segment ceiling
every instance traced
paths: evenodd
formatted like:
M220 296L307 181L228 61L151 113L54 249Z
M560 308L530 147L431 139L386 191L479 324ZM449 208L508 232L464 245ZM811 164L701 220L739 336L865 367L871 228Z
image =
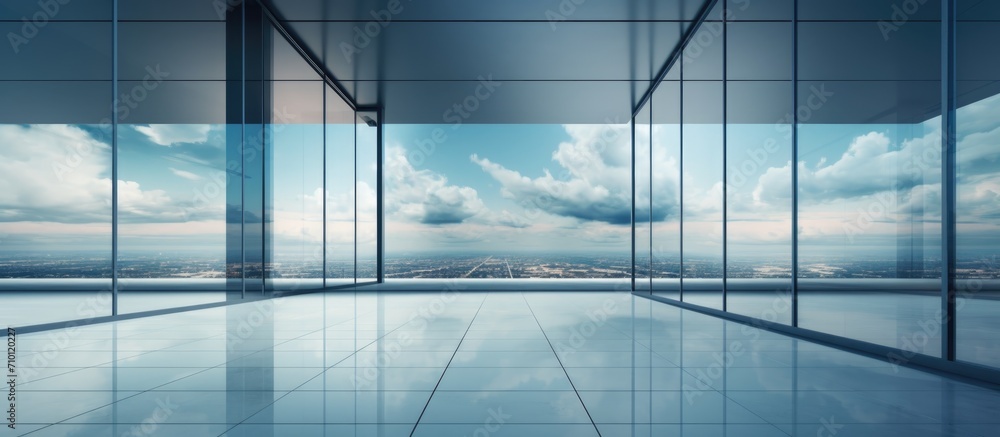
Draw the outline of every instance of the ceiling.
M412 2L408 0L271 0L268 5L290 33L332 74L361 106L382 106L387 123L452 123L456 115L471 123L602 123L628 120L637 101L642 97L707 0L439 0L432 2Z

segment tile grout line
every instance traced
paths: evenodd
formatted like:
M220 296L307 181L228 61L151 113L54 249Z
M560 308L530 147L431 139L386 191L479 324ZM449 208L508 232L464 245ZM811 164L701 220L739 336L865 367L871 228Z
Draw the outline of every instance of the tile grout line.
M142 390L137 390L132 395L119 399L116 396L112 397L113 401L107 404L99 406L53 423L29 432L23 435L31 434L53 426L62 424L67 421L115 404L141 395L152 391L156 391L156 389L193 376L201 374L210 370L222 367L233 361L239 360L264 351L268 349L262 349L210 367L196 367L202 370L164 383L148 389ZM297 337L283 341L277 345L292 341L311 334L318 331L312 331ZM150 351L143 354L122 358L122 360L132 358L150 353L163 351L168 349L161 349L156 351ZM121 360L114 360L110 362L82 369L81 370L103 366L110 363L114 363ZM213 338L220 335L213 336L191 341L183 344L191 343ZM113 393L119 393L118 389L110 392Z
M326 378L326 371L331 369L353 357L356 357L357 353L411 323L411 321L407 321L387 332L381 336L372 340L360 348L331 365L326 367L318 374L308 379L294 388L288 391L265 406L238 422L227 428L219 437L223 436L237 427L243 424L252 417L276 403L288 395L298 390L305 385L319 377ZM335 326L344 323L354 321L356 327L357 317L352 319L340 322L329 326ZM315 333L321 331L317 330L303 335L303 336ZM357 341L357 328L355 332L354 340ZM254 354L265 351L263 350L254 352ZM324 356L326 352L325 345L324 345ZM366 315L374 311L368 311ZM322 330L325 330L329 327L324 327ZM302 337L302 336L295 338L297 339ZM321 390L325 392L328 390ZM352 391L357 392L357 390Z
M483 307L489 295L488 291L484 296L479 307L469 323L468 327L456 346L455 350L449 360L442 372L429 397L415 423L414 424L409 436L413 437L416 430L432 399L459 350L467 335Z
M113 401L107 404L102 405L50 424L24 434L25 435L31 434L65 422L72 419L115 404L122 401L127 400L151 391L156 391L156 389L175 382L224 366L230 363L267 350L272 349L276 346L290 342L329 328L325 325L322 329L307 332L299 336L287 339L268 348L261 349L244 355L214 366L208 367L196 367L202 370L164 383L145 390L138 390L132 395L119 399L115 396ZM141 354L123 358L122 359L133 358L155 352L165 351L175 347L215 338L225 334L217 334L211 336L193 340L167 348L145 352ZM114 360L112 361L84 368L78 370L84 370L104 366L120 360ZM169 327L155 330L148 332L159 332L169 329ZM349 321L350 320L336 323L329 326L335 326ZM344 359L347 359L355 353L353 353ZM73 372L68 372L60 375L68 374ZM139 333L135 334L135 336L142 335ZM113 393L119 393L116 389ZM111 323L118 323L118 320ZM258 414L259 410L253 414ZM312 380L312 378L306 381L307 382Z
M579 392L576 388L573 382L554 347L549 339L547 334L537 318L526 297L522 291L521 296L525 303L528 309L550 347L564 373L574 392L577 396L580 402L582 407L593 425L598 437L601 437L601 433L589 411Z

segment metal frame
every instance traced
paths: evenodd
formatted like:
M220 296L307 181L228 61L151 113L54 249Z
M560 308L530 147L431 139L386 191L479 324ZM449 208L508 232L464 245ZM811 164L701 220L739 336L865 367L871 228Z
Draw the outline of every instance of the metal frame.
M728 45L728 24L724 10L721 23L722 29L722 132L722 231L722 303L721 307L724 312L728 310L727 286L728 264L727 252L728 244L728 183L727 179L728 161Z
M791 177L792 181L791 210L791 293L792 297L791 308L791 325L798 327L798 278L799 274L798 251L798 228L798 161L798 57L798 0L793 0L792 33L792 84L791 155Z
M635 254L636 248L636 136L635 132L636 128L636 121L638 113L632 115L630 133L631 131L631 184L632 197L631 208L631 267L631 291L636 292L636 258Z
M942 213L941 217L942 243L941 299L943 320L942 327L942 352L945 359L952 361L956 360L956 218L957 197L956 186L956 162L957 137L956 114L957 109L956 86L956 6L957 0L942 0L942 36L941 40L942 68L942 160L941 164L942 186Z
M111 58L112 80L112 96L111 119L112 123L111 140L111 154L112 158L111 171L111 244L111 264L112 272L111 281L112 303L112 316L118 316L118 182L118 127L119 123L117 111L118 99L118 0L113 0L112 5L112 54Z
M697 32L706 20L714 7L719 0L708 0L700 11L692 25L683 36L680 43L669 56L667 61L653 80L652 84L639 100L633 109L632 117L634 117L645 104L650 101L655 90L664 79L674 65L683 57L683 53L687 46L692 40Z
M383 172L384 162L384 111L378 110L376 114L377 130L376 177L377 177L376 198L377 199L376 206L377 210L376 223L377 264L376 271L376 283L384 283L384 225L385 221L384 206L384 176Z

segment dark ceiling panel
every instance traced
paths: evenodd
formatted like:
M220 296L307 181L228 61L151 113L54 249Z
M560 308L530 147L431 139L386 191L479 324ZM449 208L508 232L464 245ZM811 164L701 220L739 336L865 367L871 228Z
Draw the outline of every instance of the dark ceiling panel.
M585 20L672 20L690 21L695 19L702 2L698 0L574 0L442 0L415 2L408 0L272 0L267 2L280 11L283 18L287 20L350 21L386 21L386 17L393 21L408 20L461 21L486 20L533 21L554 22L558 28L560 21Z
M487 83L450 81L407 81L371 82L344 82L344 88L358 96L359 105L366 106L379 102L384 102L386 123L407 124L417 123L438 124L450 124L460 120L464 123L506 123L517 124L546 123L557 124L627 122L635 101L648 86L648 82L610 81L545 82L529 81Z
M483 98L467 122L481 123L602 123L617 116L624 120L680 42L683 35L704 4L706 0L586 0L520 0L492 1L448 0L417 2L387 0L367 1L272 0L267 2L289 32L345 89L361 106L383 106L388 123L443 123L443 112L474 94L480 79L492 79L503 84L488 100Z
M545 23L517 22L459 22L437 23L417 22L395 23L381 31L374 39L356 39L352 23L310 22L289 22L285 26L322 59L334 76L342 80L470 80L486 74L510 80L650 80L662 65L680 39L681 22L635 22L565 23L555 32Z

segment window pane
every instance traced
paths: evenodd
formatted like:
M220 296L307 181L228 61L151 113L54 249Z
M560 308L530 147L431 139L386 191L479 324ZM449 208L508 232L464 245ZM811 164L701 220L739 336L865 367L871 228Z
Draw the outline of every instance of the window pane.
M225 123L225 84L221 82L188 82L120 81L119 94L130 97L120 103L118 134L118 241L119 313L123 314L225 301L227 266L227 192L231 184L239 184L239 166L231 167L227 160L227 150L237 138L228 138L230 129Z
M264 266L269 285L276 291L283 291L321 287L323 275L322 201L323 197L323 97L324 84L319 81L276 81L271 83L274 100L271 107L271 119L266 134L266 176L265 201L267 218L265 222L267 255L270 261Z
M376 113L367 113L358 113L356 125L356 135L355 168L356 174L355 197L357 254L356 259L357 272L356 277L358 282L368 282L377 280L377 261L378 249L377 234L377 200L376 196L377 182L377 154L379 146L378 141L378 126L369 126L369 121L378 122Z
M455 124L451 125L388 125L386 144L386 280L399 278L606 279L607 285L628 287L631 273L631 124L585 125L548 125ZM363 164L359 151L359 173Z
M0 279L0 317L10 326L22 326L111 315L111 184L111 158L110 129L90 124L0 124L0 186L5 187L0 192ZM62 292L45 294L43 307L35 292Z
M0 90L4 104L0 105L0 186L5 187L0 192L0 319L15 327L111 315L111 118L111 83L106 81L66 82L44 81L29 82L1 81ZM45 292L40 308L38 292Z
M790 118L792 103L792 82L746 82L730 81L727 86L727 139L726 143L727 223L727 311L779 323L791 324L791 305L792 183L790 168L792 144Z
M724 179L723 163L720 158L724 147L723 130L723 89L721 81L686 81L683 85L684 98L683 151L684 202L683 225L683 301L715 309L722 309L722 225L722 186Z
M653 215L652 232L652 245L653 293L679 301L680 273L680 143L681 126L680 121L680 82L662 82L655 91L652 100L652 130L651 137L652 149L651 156L653 169L652 174L652 190L651 194Z
M940 332L927 332L921 327L939 322L940 300L940 209L938 205L940 185L940 118L926 107L924 122L909 113L908 102L900 96L898 113L883 114L881 120L899 120L895 123L852 118L841 109L885 104L885 100L870 102L866 84L829 86L837 91L829 99L840 123L827 123L826 106L817 105L815 90L823 86L805 83L799 85L799 108L811 108L812 122L800 124L798 141L799 167L799 327L931 355L940 355Z
M634 141L633 145L634 173L634 193L633 197L635 214L634 219L634 240L635 290L649 290L651 286L651 197L650 124L650 106L648 102L635 117L634 124Z
M1000 143L996 140L1000 128L1000 64L996 56L985 56L1000 37L1000 11L994 3L959 1L959 11L966 11L968 21L958 21L957 74L958 78L957 147L956 210L957 224L956 271L958 292L956 325L957 359L993 367L1000 367L1000 324L996 315L1000 312L1000 204Z
M326 264L327 286L354 284L355 266L355 157L355 113L331 88L326 87L327 110L326 115L326 155L327 209Z

